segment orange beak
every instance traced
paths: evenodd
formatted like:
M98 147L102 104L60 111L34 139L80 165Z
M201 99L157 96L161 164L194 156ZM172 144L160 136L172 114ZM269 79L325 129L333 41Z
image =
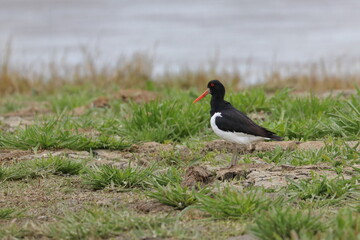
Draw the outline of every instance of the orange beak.
M192 102L195 103L202 99L203 98L210 93L210 90L208 89L197 98Z

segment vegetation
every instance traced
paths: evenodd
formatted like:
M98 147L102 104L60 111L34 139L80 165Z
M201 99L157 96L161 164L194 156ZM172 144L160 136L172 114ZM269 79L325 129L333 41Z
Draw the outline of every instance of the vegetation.
M23 74L10 69L5 58L0 74L0 239L145 239L158 238L181 239L223 239L248 235L263 239L358 239L360 226L359 182L360 178L360 89L355 90L350 94L335 93L327 95L311 94L298 94L291 88L278 88L285 81L296 81L296 89L327 90L322 81L330 80L331 89L357 86L349 83L358 81L357 76L349 76L341 82L325 72L322 77L314 72L285 77L275 73L268 75L265 85L237 91L243 81L240 73L224 72L221 79L229 90L226 97L232 104L252 117L255 121L282 136L292 144L270 143L263 148L257 146L256 151L244 150L239 161L242 165L229 170L222 168L229 163L231 155L227 146L211 141L217 138L210 129L208 99L195 105L190 103L205 87L207 81L217 77L216 71L184 71L178 74L166 74L155 81L151 74L151 60L142 55L137 55L130 59L125 59L112 68L97 68L89 56L86 65L73 69L52 71L50 75ZM124 92L124 88L142 88L135 96ZM156 96L149 99L146 95Z

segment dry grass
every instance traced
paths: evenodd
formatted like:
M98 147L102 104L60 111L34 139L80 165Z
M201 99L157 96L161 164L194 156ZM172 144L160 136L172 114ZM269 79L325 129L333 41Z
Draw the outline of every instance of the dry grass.
M166 72L154 79L153 68L153 57L145 53L136 53L130 57L122 57L114 64L110 65L102 65L97 62L97 56L82 48L84 59L81 64L75 65L69 65L65 63L50 62L44 66L40 72L33 69L21 70L11 67L11 44L9 43L5 48L3 59L0 59L0 94L29 93L47 92L51 93L56 91L66 84L68 85L92 87L97 88L110 89L116 86L122 88L151 88L155 84L157 88L161 87L175 87L186 89L193 87L203 89L208 81L212 79L219 79L226 83L232 89L237 90L246 87L245 80L242 73L235 69L231 70L219 70L217 61L209 62L208 67L195 70L185 69L179 72ZM338 89L352 89L360 84L360 74L334 73L322 62L307 66L300 67L296 74L284 74L279 69L275 69L268 73L264 73L264 81L261 85L270 92L286 86L302 91L304 90L323 91Z
M351 73L351 71L342 71L341 69L343 68L341 62L337 62L335 65L327 64L322 61L317 63L313 63L309 65L299 67L296 74L292 73L290 74L282 73L279 71L273 71L265 76L265 81L263 85L267 90L272 91L279 89L281 87L288 87L293 88L299 91L307 91L309 90L318 92L322 92L331 90L350 89L354 89L355 87L360 85L360 73Z

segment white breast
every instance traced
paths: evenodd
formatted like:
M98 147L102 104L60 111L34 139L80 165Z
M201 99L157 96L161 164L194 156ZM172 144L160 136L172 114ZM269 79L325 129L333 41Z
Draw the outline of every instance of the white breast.
M249 144L255 142L261 141L268 138L261 137L248 134L240 132L231 132L220 130L217 126L214 120L218 117L222 117L221 112L217 112L211 117L210 122L211 126L215 134L227 141L235 143L244 144Z

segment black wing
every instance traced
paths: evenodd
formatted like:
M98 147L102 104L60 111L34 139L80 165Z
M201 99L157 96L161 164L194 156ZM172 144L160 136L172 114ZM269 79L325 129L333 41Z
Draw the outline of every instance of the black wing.
M240 132L256 136L259 136L272 139L273 140L277 140L279 141L283 139L272 132L258 125L243 113L236 109L230 105L227 109L221 111L222 118L220 116L215 119L216 124L220 130L232 132Z

